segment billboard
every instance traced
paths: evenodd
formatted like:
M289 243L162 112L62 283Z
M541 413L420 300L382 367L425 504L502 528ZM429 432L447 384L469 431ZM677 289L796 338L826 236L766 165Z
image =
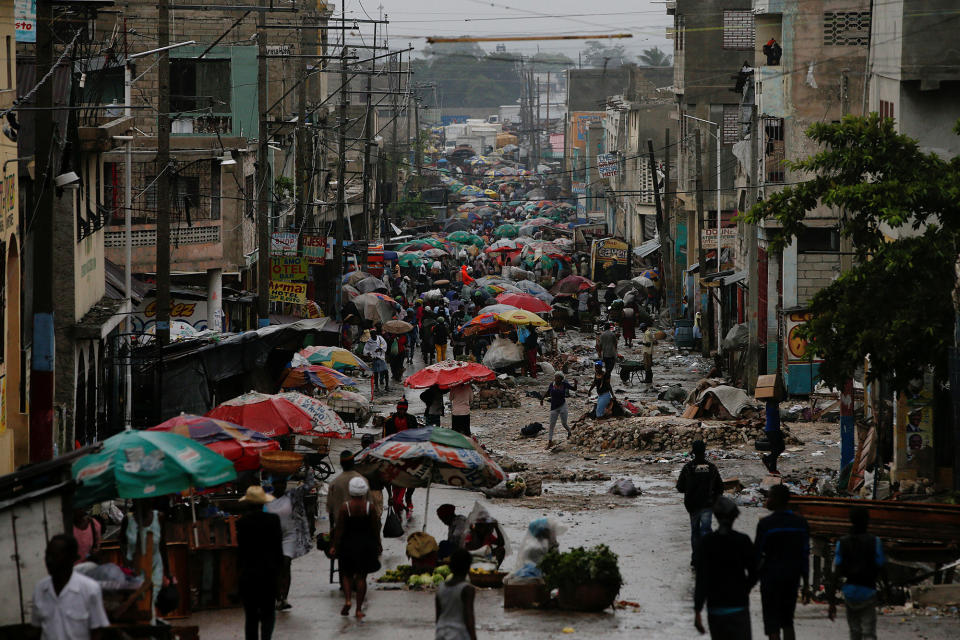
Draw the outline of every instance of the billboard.
M587 134L590 124L602 121L605 115L605 111L583 111L581 112L573 112L570 117L570 127L569 136L571 148L584 152L586 151Z
M607 153L605 154L599 154L597 157L597 168L600 176L605 178L617 176L619 173L619 165L618 158L615 154Z
M289 282L277 281L271 280L269 288L271 302L278 302L304 305L307 301L307 283L303 282Z

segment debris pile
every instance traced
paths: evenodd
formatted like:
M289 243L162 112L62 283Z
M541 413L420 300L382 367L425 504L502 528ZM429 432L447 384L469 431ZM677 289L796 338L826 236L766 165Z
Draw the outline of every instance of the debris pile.
M694 440L702 440L710 447L728 447L752 442L758 437L763 435L763 422L759 420L739 420L735 422L709 422L674 416L644 416L598 421L586 420L576 425L571 442L593 451L602 451L610 449L635 449L649 451L688 451ZM787 443L795 444L801 442L784 430Z
M521 404L520 398L518 393L507 388L507 385L498 380L495 380L488 383L482 383L478 385L479 389L473 396L471 403L471 409L519 408Z

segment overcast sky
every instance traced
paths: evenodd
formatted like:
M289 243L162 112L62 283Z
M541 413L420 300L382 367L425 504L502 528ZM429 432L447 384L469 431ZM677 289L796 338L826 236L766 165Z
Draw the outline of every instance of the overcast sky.
M485 0L346 0L347 17L378 17L381 12L389 17L389 33L392 47L400 47L410 41L418 51L425 46L424 37L432 35L443 36L570 35L632 33L632 39L610 40L611 44L623 44L632 55L657 45L668 53L673 49L665 36L666 27L672 24L672 18L666 15L665 3L647 0L498 0L491 2ZM506 43L508 50L530 52L563 52L575 57L586 41L543 41L539 42ZM497 42L485 42L480 45L491 52L497 46ZM372 33L367 24L364 33Z

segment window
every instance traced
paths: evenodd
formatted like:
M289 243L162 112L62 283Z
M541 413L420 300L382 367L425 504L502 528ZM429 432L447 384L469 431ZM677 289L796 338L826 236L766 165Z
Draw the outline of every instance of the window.
M5 36L6 73L6 87L9 89L13 88L13 53L11 43L11 36Z
M683 51L685 42L685 17L681 16L677 16L676 21L676 31L675 35L676 41L676 49L679 51Z
M229 60L208 60L174 59L170 61L171 93L171 111L175 113L203 110L213 113L227 114L231 112L231 72Z
M869 40L871 21L871 13L867 11L836 11L824 13L823 42L824 46L861 46L869 44Z
M840 240L839 231L835 228L807 227L797 235L797 249L799 253L810 253L839 252Z
M215 220L219 219L221 214L221 163L220 159L214 159L210 161L210 219Z
M895 119L895 114L894 103L889 101L880 100L879 107L879 114L882 119Z
M125 219L123 173L118 163L105 162L103 165L104 169L104 211L110 224L123 224Z
M722 140L723 144L733 144L740 140L740 105L724 104L722 114Z
M195 216L200 202L200 176L189 176L176 173L169 175L171 199L170 206L173 215L184 214L189 210L190 217ZM150 185L141 198L147 210L153 212L157 211L157 199L156 176L148 176L147 180Z
M755 46L755 36L754 15L751 10L728 10L723 12L723 49L754 50Z
M255 191L255 178L253 174L245 176L244 185L244 192L243 196L246 204L245 209L247 217L254 220L257 209L257 201Z
M784 120L780 118L774 118L764 117L763 123L765 150L764 154L765 182L778 184L785 182L785 156L784 133Z

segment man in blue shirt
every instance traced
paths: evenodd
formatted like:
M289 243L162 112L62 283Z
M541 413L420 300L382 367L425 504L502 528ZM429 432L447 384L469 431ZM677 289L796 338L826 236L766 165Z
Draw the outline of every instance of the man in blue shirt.
M860 506L851 508L850 517L853 532L839 540L836 546L834 561L834 580L842 576L844 583L840 588L845 604L850 640L876 640L876 628L877 582L885 563L881 539L867 532L869 521L869 510ZM828 586L829 618L834 621L836 614L836 584Z
M566 400L570 392L576 389L576 384L571 384L565 380L563 374L559 372L555 374L555 380L548 387L545 396L541 398L541 407L545 398L549 396L550 402L550 414L547 449L553 447L553 438L555 426L558 418L560 419L569 439L571 433L567 423L568 421L568 410Z
M759 521L754 542L759 564L764 633L772 640L781 640L781 631L783 640L795 640L793 622L798 590L802 584L802 597L805 605L809 600L809 527L805 519L789 510L790 492L785 485L775 485L770 489L765 506L773 512Z
M785 449L785 445L784 436L781 427L778 401L774 398L768 398L765 403L765 422L764 431L771 448L769 454L763 456L762 460L765 466L771 474L780 475L777 466L777 460L779 456Z

